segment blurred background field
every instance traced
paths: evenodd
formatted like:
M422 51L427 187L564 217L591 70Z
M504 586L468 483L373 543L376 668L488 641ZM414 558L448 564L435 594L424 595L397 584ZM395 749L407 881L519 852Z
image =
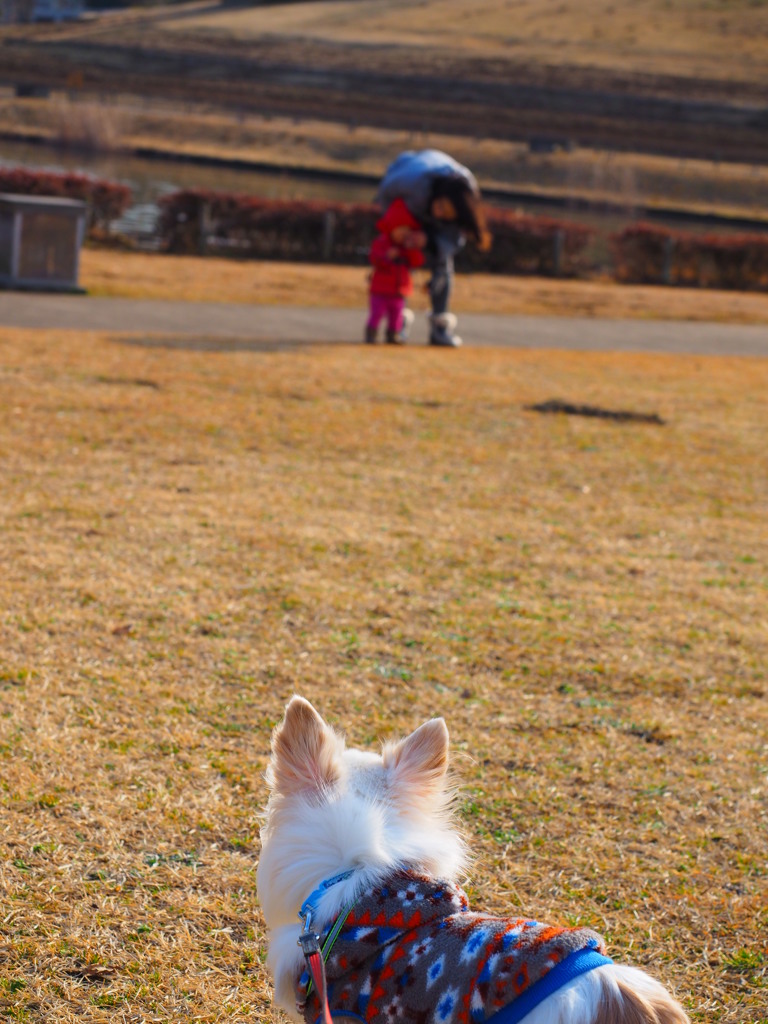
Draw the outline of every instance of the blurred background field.
M647 210L669 224L665 211L679 211L687 218L746 218L764 225L768 183L767 112L762 84L768 65L768 6L761 0L616 0L466 3L433 0L414 6L398 0L318 0L300 3L239 4L186 3L111 10L73 23L0 26L3 66L0 87L0 160L78 168L131 183L138 203L151 203L172 188L201 187L271 196L371 200L377 178L396 153L406 147L437 146L470 163L485 187L525 212L567 215L616 228ZM324 172L324 180L296 179L291 170ZM217 167L177 162L178 157L220 161ZM356 182L331 177L352 171L362 178ZM32 151L16 148L37 139Z
M161 340L0 331L4 495L0 541L0 742L4 915L0 1004L8 1020L266 1021L271 1015L254 873L270 729L292 691L304 692L357 743L375 743L438 713L447 716L462 784L459 808L478 860L469 885L490 906L591 924L604 931L614 952L661 975L691 1009L693 1021L763 1022L766 990L766 704L765 361L466 350L438 362L430 350L334 346L281 353L205 353L163 348ZM540 415L527 406L554 397L661 415L663 426Z
M694 78L707 76L725 81L764 80L768 73L765 56L768 15L765 0L578 0L482 0L470 6L462 0L433 0L413 6L398 0L364 0L355 3L333 0L329 2L268 5L202 13L167 25L183 32L204 31L212 35L243 40L267 34L366 46L385 45L524 60L542 65L605 68L618 73L637 71Z

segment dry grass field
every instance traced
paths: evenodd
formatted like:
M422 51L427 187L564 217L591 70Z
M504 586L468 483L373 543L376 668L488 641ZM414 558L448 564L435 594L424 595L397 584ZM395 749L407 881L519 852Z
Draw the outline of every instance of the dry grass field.
M202 30L207 34L245 39L269 35L322 40L368 47L375 45L405 46L526 61L553 66L591 67L617 71L711 78L718 80L766 80L768 76L768 3L764 0L534 0L427 0L416 5L404 0L325 0L231 9L167 22L168 29L186 32Z
M768 684L766 668L768 361L534 352L322 347L284 352L193 352L118 337L0 330L0 454L3 466L0 598L0 888L0 1015L11 1022L250 1022L271 1020L262 927L253 889L269 732L293 691L307 695L358 744L373 744L439 713L448 720L462 786L459 810L477 857L468 887L486 905L600 928L615 955L659 973L701 1022L765 1023L768 961ZM553 397L660 414L663 426L541 415L526 406Z
M82 252L80 281L90 295L192 301L354 308L364 309L367 302L367 272L364 268L135 253L88 248ZM703 321L768 325L768 294L649 286L619 285L609 280L580 281L476 274L456 276L453 306L457 312ZM408 303L416 310L426 310L429 304L423 288L427 272L416 272L416 288Z

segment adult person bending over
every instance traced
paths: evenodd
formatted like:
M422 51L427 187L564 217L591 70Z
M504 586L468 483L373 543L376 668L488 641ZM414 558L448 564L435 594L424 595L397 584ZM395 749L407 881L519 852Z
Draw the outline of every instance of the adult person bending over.
M439 149L402 152L386 170L377 194L377 201L385 211L398 198L403 200L408 209L421 224L427 236L427 264L431 271L429 290L431 304L429 344L447 347L459 347L462 340L455 334L456 318L449 310L453 279L453 263L455 255L469 237L482 252L490 249L491 239L483 215L479 188L472 172Z

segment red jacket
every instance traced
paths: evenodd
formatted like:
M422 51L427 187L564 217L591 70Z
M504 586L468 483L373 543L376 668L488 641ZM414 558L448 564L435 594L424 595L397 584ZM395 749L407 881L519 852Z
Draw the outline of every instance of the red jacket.
M391 297L405 297L413 291L410 269L424 264L424 253L417 249L407 249L401 246L397 246L385 235L379 235L373 242L370 252L370 261L373 265L374 269L370 279L370 291L375 294ZM396 249L399 255L394 260L389 257L391 249Z
M423 265L426 259L422 250L402 247L393 240L392 236L399 234L398 229L404 228L410 231L421 231L421 224L409 211L402 199L396 199L377 222L376 227L381 233L374 241L371 247L369 258L374 267L370 283L371 293L392 297L404 297L412 292L412 284L410 270ZM394 248L398 249L398 256L394 260L390 258L389 251Z

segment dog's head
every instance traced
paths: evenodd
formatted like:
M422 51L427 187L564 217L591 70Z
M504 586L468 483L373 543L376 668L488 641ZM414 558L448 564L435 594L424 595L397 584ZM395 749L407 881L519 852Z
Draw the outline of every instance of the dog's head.
M295 923L298 907L320 881L344 870L354 869L359 880L372 883L397 866L454 879L464 864L465 846L451 819L452 790L447 781L448 759L448 732L443 719L431 719L403 740L384 744L380 754L346 748L343 738L327 725L310 703L297 695L288 704L283 721L274 730L267 779L270 789L258 873L259 897L269 929Z

